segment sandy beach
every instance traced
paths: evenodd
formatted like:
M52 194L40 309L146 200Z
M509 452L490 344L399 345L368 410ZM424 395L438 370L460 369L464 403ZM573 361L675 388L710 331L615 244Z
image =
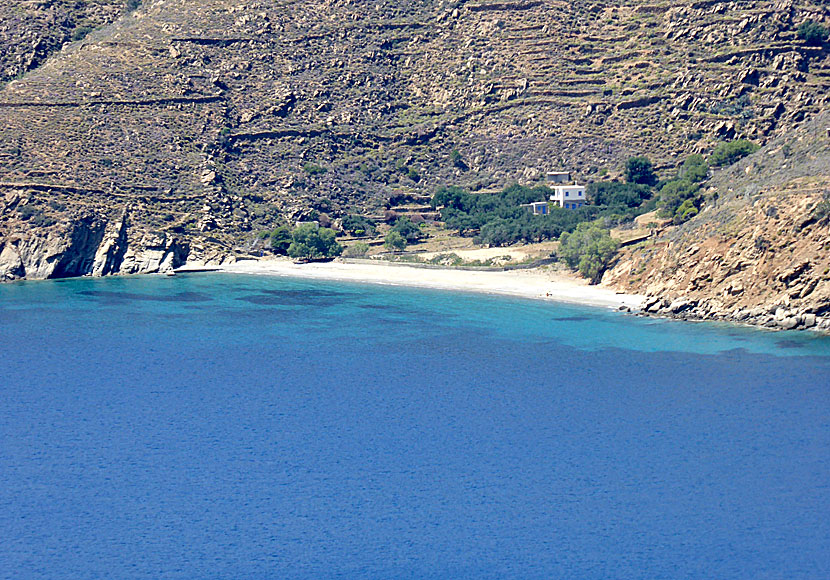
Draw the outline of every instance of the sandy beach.
M297 264L288 259L269 259L265 260L246 260L218 267L218 271L231 273L283 276L389 285L396 285L514 296L618 309L621 305L637 310L643 301L643 296L617 293L612 289L588 285L587 281L565 274L544 269L501 271L477 271L436 268L420 268L405 264L366 260L345 262L340 260L322 263ZM188 265L178 271L184 272L197 267Z

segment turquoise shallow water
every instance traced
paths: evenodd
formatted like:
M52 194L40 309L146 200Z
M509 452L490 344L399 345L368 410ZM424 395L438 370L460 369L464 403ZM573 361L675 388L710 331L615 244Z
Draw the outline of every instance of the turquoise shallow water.
M830 578L830 396L830 339L804 334L775 334L740 327L653 321L602 310L480 295L244 276L195 275L172 278L85 279L0 286L0 546L1 578Z

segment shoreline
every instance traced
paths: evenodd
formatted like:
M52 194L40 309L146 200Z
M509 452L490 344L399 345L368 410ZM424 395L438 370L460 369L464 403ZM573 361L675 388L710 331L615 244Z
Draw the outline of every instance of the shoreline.
M505 271L476 271L445 268L420 268L401 263L364 261L352 262L337 261L297 264L287 259L268 259L264 260L245 260L230 264L214 267L203 267L197 264L189 264L177 269L177 273L197 272L206 270L224 273L263 275L436 289L511 296L605 308L639 310L646 296L620 293L608 288L588 285L586 281L560 273L536 269Z

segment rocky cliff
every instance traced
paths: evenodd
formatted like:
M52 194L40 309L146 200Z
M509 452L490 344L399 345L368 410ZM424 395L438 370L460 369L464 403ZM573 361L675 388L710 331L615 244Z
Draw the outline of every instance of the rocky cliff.
M697 218L623 254L617 266L606 274L603 282L650 295L645 307L646 313L692 319L737 321L773 328L817 328L830 330L830 127L830 113L825 113L789 135L772 141L767 147L713 178L710 183L706 204Z
M162 234L149 235L135 235L128 226L129 217L126 211L118 219L109 221L95 214L74 215L60 223L55 223L36 232L22 232L5 236L0 242L0 280L65 278L88 275L99 276L122 274L167 272L183 264L189 255L191 248L179 239ZM215 256L203 256L207 262L222 260L222 253Z
M717 140L745 136L764 143L798 127L827 107L830 63L827 50L807 45L796 36L797 25L807 19L828 22L828 6L819 2L789 0L645 2L530 0L415 0L411 2L335 0L144 0L136 10L111 19L116 2L78 3L97 11L100 26L77 42L54 44L62 49L15 70L26 73L0 89L0 194L8 200L0 217L0 242L7 249L37 237L37 248L73 247L73 232L87 221L113 227L129 207L128 237L133 251L164 238L203 253L243 251L257 231L320 213L336 218L350 212L377 213L389 197L401 193L431 193L440 185L457 184L477 191L535 179L546 169L571 169L581 180L617 172L625 157L644 152L666 169L691 152L709 151ZM13 29L21 39L42 24L37 11L56 11L61 1L25 2L29 16Z

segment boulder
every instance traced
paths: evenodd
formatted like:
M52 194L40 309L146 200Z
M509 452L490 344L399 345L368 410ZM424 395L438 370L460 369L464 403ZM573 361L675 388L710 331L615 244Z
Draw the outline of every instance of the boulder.
M795 328L798 326L798 322L797 318L793 317L788 317L777 321L779 327L785 330L790 330Z
M674 314L677 314L693 307L694 303L688 300L684 299L675 299L667 308L668 311Z
M10 244L5 244L0 252L0 281L21 278L25 276L25 270L22 259L16 249Z

